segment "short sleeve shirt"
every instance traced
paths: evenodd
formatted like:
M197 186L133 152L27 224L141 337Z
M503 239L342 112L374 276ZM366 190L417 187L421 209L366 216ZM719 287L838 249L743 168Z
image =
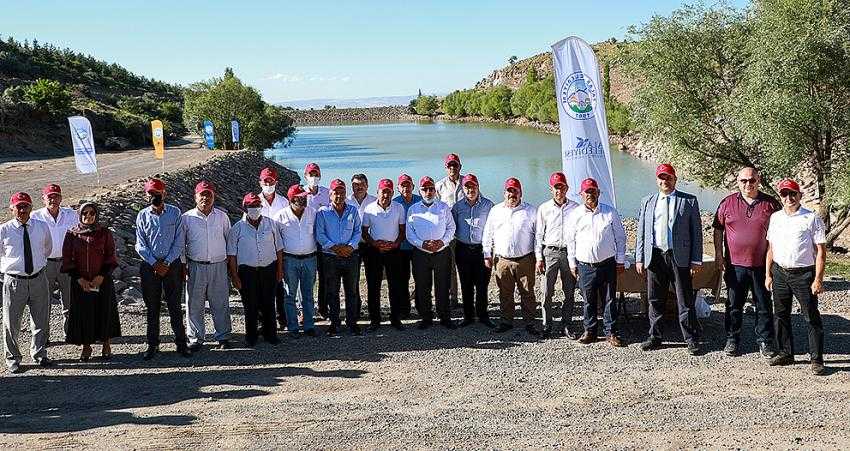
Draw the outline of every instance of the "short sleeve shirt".
M817 244L825 244L825 226L819 215L801 206L795 214L789 215L783 210L778 211L771 216L767 237L771 244L774 262L786 269L811 267L815 265L815 249Z
M767 232L771 215L781 209L781 205L773 197L760 192L752 203L748 204L740 193L731 194L722 200L716 212L713 223L713 228L725 231L725 244L727 256L727 261L733 265L747 267L764 267L767 251Z

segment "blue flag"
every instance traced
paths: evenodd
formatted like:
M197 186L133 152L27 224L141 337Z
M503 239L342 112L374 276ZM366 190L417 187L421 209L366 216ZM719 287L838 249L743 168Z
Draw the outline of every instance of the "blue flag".
M234 143L239 143L240 141L240 126L239 121L235 119L231 121L232 141Z
M206 143L208 149L213 150L215 143L214 130L213 123L209 120L205 120L203 130Z

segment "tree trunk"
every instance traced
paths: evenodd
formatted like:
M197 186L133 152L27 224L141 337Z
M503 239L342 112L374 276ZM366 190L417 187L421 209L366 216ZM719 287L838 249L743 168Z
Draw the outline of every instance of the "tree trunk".
M850 224L850 206L846 206L837 216L838 220L834 223L833 223L831 228L827 228L826 244L828 248L832 248L835 241L839 236Z

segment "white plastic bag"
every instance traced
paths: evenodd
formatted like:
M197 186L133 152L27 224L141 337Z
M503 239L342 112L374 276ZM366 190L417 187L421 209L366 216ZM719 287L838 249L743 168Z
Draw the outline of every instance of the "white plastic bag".
M710 317L711 313L711 307L707 302L703 294L700 290L697 294L695 301L696 314L699 319L705 319Z

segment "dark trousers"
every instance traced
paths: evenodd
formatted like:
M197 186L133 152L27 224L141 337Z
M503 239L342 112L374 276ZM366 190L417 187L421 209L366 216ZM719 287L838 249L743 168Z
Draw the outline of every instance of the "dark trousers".
M370 322L373 326L381 323L381 313L380 306L382 282L385 273L387 281L390 310L390 319L392 324L400 324L402 308L405 302L409 304L407 287L400 278L401 266L401 253L397 250L381 252L376 248L368 246L364 258L365 273L367 285L367 299Z
M359 254L356 252L345 258L332 254L322 253L321 258L324 269L325 293L326 297L325 304L328 310L331 325L338 328L341 324L340 317L340 284L342 284L345 298L346 322L347 327L355 327L359 317L360 306L357 301L356 280L356 272L359 267Z
M823 340L824 336L821 316L818 307L818 300L816 295L812 294L811 287L815 277L815 266L796 269L786 269L774 263L771 269L775 319L776 341L779 352L793 356L794 352L791 318L791 311L792 301L795 296L800 304L802 316L808 324L808 338L810 358L812 362L823 363Z
M406 319L410 316L411 308L411 303L409 290L410 280L412 273L412 263L414 250L410 249L405 250L399 250L400 256L400 269L398 277L404 288L405 292L405 297L401 306L401 316ZM416 288L414 287L414 293Z
M489 320L488 309L488 286L492 270L484 265L483 248L482 244L468 244L458 241L455 247L455 259L460 281L460 285L463 303L464 316L465 320L472 320L477 316L480 321Z
M663 252L659 249L653 248L652 260L647 268L647 293L649 301L650 336L661 341L662 333L660 323L666 307L670 284L673 284L677 301L678 313L678 320L684 340L688 342L699 339L699 325L694 306L695 300L692 285L692 280L689 267L678 267L673 260L672 251Z
M163 294L166 303L174 336L175 344L179 350L187 346L187 338L181 306L183 295L183 273L181 261L175 260L170 266L166 275L162 277L155 273L152 266L143 261L140 267L140 275L142 292L147 312L147 342L149 347L157 347L160 342L160 317Z
M287 321L285 305L285 295L286 295L284 282L282 281L276 284L275 289L275 300L276 308L277 320L281 327L282 328L286 327Z
M319 246L319 251L320 255L317 259L317 278L318 282L317 297L317 310L320 316L324 318L328 318L328 310L326 288L324 265L324 258L322 258L321 246Z
M616 262L613 257L599 263L593 264L578 262L577 267L579 285L584 301L584 330L593 335L598 335L597 303L600 299L604 300L603 325L605 336L618 335L618 305L616 288L617 284Z
M751 289L757 312L757 318L755 332L758 343L774 343L773 311L771 296L765 285L765 267L756 268L733 265L729 265L724 272L724 280L727 286L728 293L725 308L724 320L727 339L739 342L742 327L743 309L748 293Z
M447 245L441 252L429 253L418 249L414 250L413 259L413 274L416 286L416 307L424 323L433 322L432 299L432 285L434 289L434 296L436 300L436 308L438 317L442 320L450 320L449 294L451 270L450 263L450 249Z
M254 267L243 265L238 266L238 274L241 284L240 294L243 304L246 327L246 342L255 343L258 337L258 322L261 321L263 337L267 342L276 340L277 324L275 318L275 291L278 284L276 280L276 262L264 267ZM258 318L260 311L262 315Z

